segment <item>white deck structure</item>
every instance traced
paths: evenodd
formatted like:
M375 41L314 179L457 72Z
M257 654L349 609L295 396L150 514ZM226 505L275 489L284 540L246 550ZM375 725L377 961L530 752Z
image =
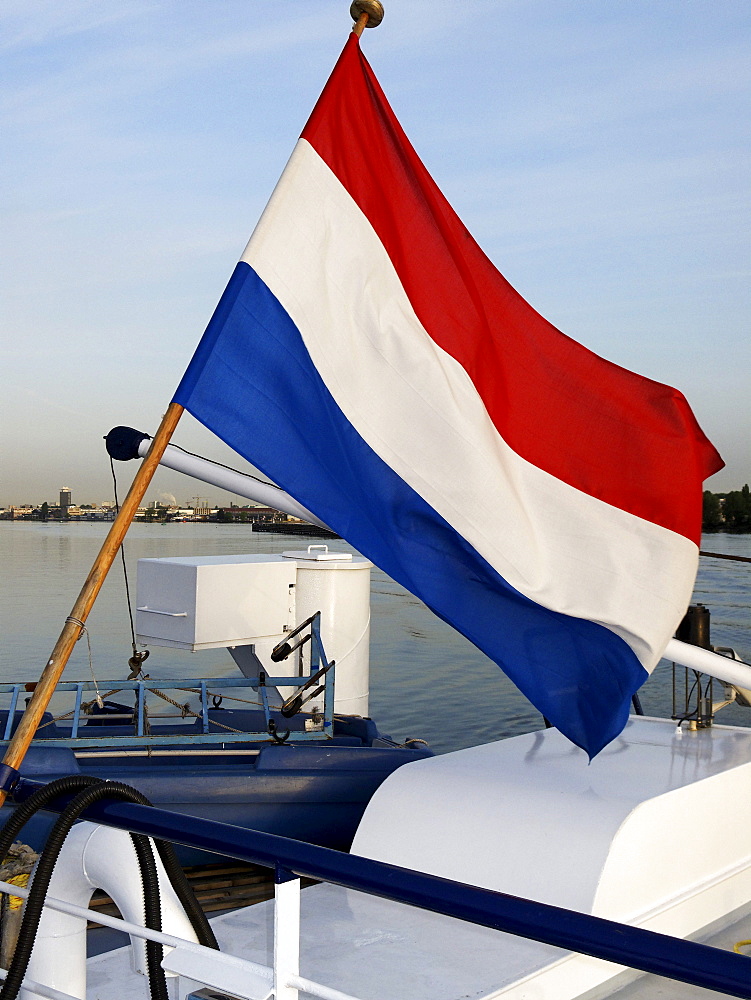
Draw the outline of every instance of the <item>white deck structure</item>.
M413 869L618 920L681 937L705 938L748 911L751 898L751 730L720 726L681 734L670 721L634 718L621 736L589 765L585 756L552 729L409 764L394 773L374 796L358 830L352 852ZM617 966L323 883L301 893L300 975L362 1000L491 1000L554 1000L612 995L626 980ZM274 905L265 903L216 917L212 922L223 951L265 965L272 965ZM146 997L147 984L140 976L130 978L128 948L89 961L88 997ZM718 994L644 976L617 996L625 1000L640 997L710 997ZM206 983L220 989L224 974L206 969ZM720 938L726 946L745 934L737 929Z

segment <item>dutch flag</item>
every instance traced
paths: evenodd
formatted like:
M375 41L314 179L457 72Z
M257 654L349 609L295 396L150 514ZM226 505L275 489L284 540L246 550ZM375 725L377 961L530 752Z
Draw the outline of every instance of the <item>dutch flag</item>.
M592 757L624 727L632 696L656 664L689 603L697 565L703 479L723 465L680 393L605 361L555 329L515 292L475 243L417 158L352 34L242 257L173 399L492 658L550 721Z

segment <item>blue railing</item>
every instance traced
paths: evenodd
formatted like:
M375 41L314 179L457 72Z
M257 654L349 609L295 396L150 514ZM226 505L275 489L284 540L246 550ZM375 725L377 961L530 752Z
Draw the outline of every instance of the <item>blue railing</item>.
M156 808L122 803L93 805L84 815L92 821L273 868L279 881L292 874L332 883L558 947L733 996L751 1000L751 966L747 957L582 913L452 881L281 837L193 817L187 830L184 816ZM14 791L14 800L23 801L43 784L23 778ZM62 811L68 800L61 799L53 811Z
M35 744L85 748L164 744L246 743L275 738L294 743L333 737L335 663L327 659L320 635L320 612L316 614L289 633L278 647L277 663L310 641L310 674L298 676L271 676L262 671L257 677L229 677L202 679L73 681L57 683L56 692L74 693L74 708L57 719L45 718L35 734ZM271 706L268 695L269 688L297 688L297 697L302 702L320 694L324 696L319 728L284 727L284 717L279 714L282 706ZM264 729L255 731L223 724L216 712L223 692L242 687L253 692L257 699L253 704L261 710ZM23 683L0 683L0 694L11 695L0 733L0 744L9 741L20 720L19 702L34 686ZM197 707L185 715L173 698L174 715L148 716L147 695L167 691L197 695ZM96 699L106 687L115 688L105 693L106 698L131 691L134 696L134 709L123 712L96 712ZM166 718L183 720L182 724L163 726ZM112 726L130 729L129 733L113 732ZM294 695L284 703L294 709ZM56 722L66 723L62 732Z

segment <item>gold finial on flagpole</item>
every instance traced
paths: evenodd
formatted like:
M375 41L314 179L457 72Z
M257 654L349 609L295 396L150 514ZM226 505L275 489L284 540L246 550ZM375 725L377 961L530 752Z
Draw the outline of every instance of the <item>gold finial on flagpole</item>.
M380 0L354 0L350 8L350 14L355 24L352 31L360 38L365 27L372 28L378 26L382 21L384 14L384 9Z

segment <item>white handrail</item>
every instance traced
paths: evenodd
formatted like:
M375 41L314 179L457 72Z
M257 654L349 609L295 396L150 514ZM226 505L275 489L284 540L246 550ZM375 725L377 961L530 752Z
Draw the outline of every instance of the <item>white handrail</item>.
M315 997L320 997L320 1000L358 1000L358 997L353 997L351 993L343 993L339 990L334 990L329 986L323 986L319 983L315 983L312 979L305 979L301 976L290 976L288 982L290 986L294 986L298 989Z
M134 924L119 917L115 917L47 895L44 905L54 910L74 916L146 939L155 941L169 947L192 950L202 957L215 956L216 951L203 945L166 933L150 929L139 924ZM29 894L29 889L0 881L0 892L26 899ZM271 980L270 971L263 966L248 962L257 974L268 972ZM0 979L6 974L0 967Z
M145 939L155 941L174 949L164 960L162 964L166 971L186 975L198 981L202 971L209 974L208 979L217 979L210 974L222 966L232 979L235 992L240 984L255 985L260 981L268 984L270 994L276 982L277 996L295 995L299 989L323 1000L358 1000L358 998L290 972L286 960L276 969L220 952L200 944L74 904L48 895L44 905L51 909ZM281 902L277 894L276 907L282 909L282 919L275 923L275 937L280 936L279 949L275 939L275 958L278 951L286 956L299 950L299 924L289 920L289 910L299 908L300 879L294 879L282 884L283 888ZM22 988L51 1000L77 1000L73 996L25 977ZM30 889L0 880L0 892L26 899ZM191 953L199 962L185 962ZM0 981L5 979L7 972L0 968Z
M172 445L167 445L159 464L240 496L268 506L324 528L329 527L311 512L280 488L196 456L187 453ZM144 438L139 447L139 456L143 457L147 452L151 442L151 438Z
M298 976L289 976L288 984L313 996L320 998L320 1000L359 1000L349 994L343 993L335 989L323 986L311 980Z
M689 644L676 639L670 639L662 656L666 659L707 674L732 685L751 690L751 667L742 661L733 659L695 645Z
M277 879L275 885L273 952L274 974L274 1000L298 1000L298 989L290 984L290 978L299 975L300 949L300 878L288 878L284 880Z

